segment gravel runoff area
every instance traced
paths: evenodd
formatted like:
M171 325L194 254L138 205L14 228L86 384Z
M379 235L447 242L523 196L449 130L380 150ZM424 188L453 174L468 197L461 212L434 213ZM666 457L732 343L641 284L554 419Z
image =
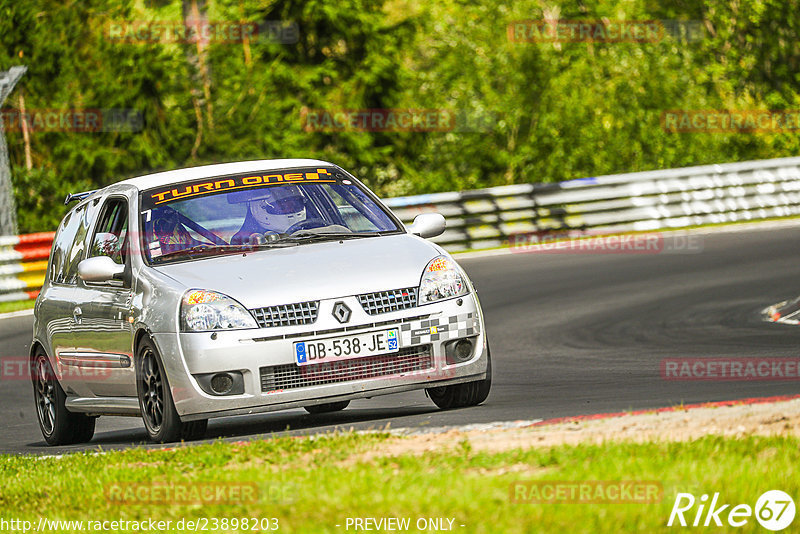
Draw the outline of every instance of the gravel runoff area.
M739 402L689 406L626 414L613 414L562 419L551 421L526 421L434 429L425 431L398 429L388 431L396 436L365 453L366 457L424 453L450 447L464 446L466 440L473 450L492 452L520 449L589 443L598 444L610 441L690 441L709 435L732 437L751 435L800 437L800 396L767 402L763 399L751 399Z

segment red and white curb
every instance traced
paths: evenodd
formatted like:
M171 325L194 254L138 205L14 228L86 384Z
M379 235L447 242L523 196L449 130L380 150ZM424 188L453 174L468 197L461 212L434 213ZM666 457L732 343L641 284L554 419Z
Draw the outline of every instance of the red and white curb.
M54 234L52 231L39 233L0 237L0 302L36 299L43 282Z

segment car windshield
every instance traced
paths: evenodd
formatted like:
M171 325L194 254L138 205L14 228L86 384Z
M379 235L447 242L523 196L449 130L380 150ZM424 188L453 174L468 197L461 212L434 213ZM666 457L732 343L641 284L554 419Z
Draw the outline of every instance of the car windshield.
M192 259L225 252L298 245L307 242L330 239L359 238L400 231L393 219L364 189L335 169L315 168L311 169L295 169L210 178L160 187L141 192L141 225L145 255L148 261L155 264Z

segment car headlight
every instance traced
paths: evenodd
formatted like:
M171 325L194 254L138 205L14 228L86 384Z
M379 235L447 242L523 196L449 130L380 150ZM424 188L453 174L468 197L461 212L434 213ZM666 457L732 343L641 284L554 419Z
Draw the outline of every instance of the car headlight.
M258 326L252 315L239 303L226 295L211 291L199 290L191 290L184 295L181 307L181 323L184 331L208 331L230 329L238 329L257 328Z
M443 299L466 295L469 291L468 287L460 270L454 261L445 256L438 256L429 262L423 273L419 289L419 306Z

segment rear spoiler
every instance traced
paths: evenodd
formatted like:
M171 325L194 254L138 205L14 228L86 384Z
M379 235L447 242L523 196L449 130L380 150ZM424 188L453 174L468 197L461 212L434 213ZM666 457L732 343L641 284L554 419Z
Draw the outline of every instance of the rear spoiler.
M75 200L82 200L88 197L98 190L91 190L83 192L75 193L71 193L66 196L64 203L66 205Z

